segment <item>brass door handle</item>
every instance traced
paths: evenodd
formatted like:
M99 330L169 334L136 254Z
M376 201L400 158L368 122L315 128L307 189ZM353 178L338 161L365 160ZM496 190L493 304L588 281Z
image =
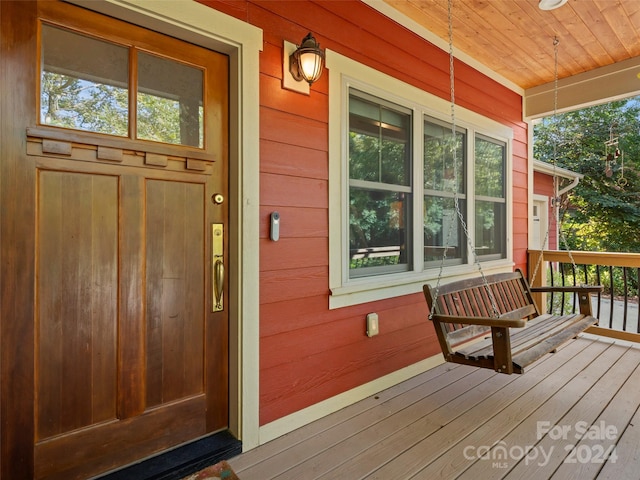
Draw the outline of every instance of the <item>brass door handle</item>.
M212 282L212 303L213 301L212 310L215 312L223 310L224 273L224 224L215 222L212 226Z
M224 264L222 260L219 259L215 261L214 268L214 310L219 311L223 309L222 300L223 296L224 280Z

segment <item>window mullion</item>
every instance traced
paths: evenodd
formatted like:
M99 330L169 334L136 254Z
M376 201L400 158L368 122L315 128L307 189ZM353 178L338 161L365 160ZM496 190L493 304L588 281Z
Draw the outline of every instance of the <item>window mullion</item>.
M469 129L467 139L467 174L465 179L467 190L466 204L467 208L467 212L466 221L468 238L464 238L467 245L467 264L472 265L475 261L471 245L475 248L475 226L476 210L475 205L476 201L475 196L475 131Z
M411 186L406 186L400 185L375 182L364 180L350 179L348 184L352 187L361 188L365 188L371 190L397 192L411 193Z
M137 114L138 92L138 50L131 46L129 49L129 110L128 114L129 118L129 139L137 139Z
M412 176L414 193L413 202L413 218L414 272L422 272L424 269L424 168L424 113L416 108L414 111L412 139L413 141Z

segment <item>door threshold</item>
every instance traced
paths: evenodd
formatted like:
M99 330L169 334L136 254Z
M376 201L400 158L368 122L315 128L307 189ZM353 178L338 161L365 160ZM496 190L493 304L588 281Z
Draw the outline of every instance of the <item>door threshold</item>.
M227 431L223 431L181 446L143 461L96 478L96 480L174 480L183 478L219 461L229 459L240 454L242 450L242 443Z

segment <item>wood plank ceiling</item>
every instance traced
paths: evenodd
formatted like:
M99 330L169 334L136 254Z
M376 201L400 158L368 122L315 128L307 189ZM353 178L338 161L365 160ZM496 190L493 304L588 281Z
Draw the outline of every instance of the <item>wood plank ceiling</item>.
M453 41L456 48L520 87L526 89L554 81L554 37L558 37L558 75L560 79L640 56L640 0L571 0L557 9L544 11L538 8L538 0L453 0ZM388 4L448 43L448 15L447 0L383 0Z

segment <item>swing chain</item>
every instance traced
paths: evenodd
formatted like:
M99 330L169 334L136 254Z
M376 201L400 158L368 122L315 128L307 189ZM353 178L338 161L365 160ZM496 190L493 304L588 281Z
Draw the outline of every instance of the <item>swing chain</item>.
M557 119L558 103L558 51L559 41L558 37L554 37L553 43L554 49L554 97L553 122L555 130L553 137L553 154L552 158L553 174L553 190L554 194L552 208L555 222L558 229L560 239L567 252L573 268L574 273L578 270L574 259L566 238L562 229L559 216L560 206L559 208L560 198L556 196L558 189L557 161L558 125ZM543 259L543 255L539 255L531 280L534 281L537 275ZM549 238L550 227L548 224L545 238L540 248L544 250Z
M454 62L453 39L453 0L448 0L448 23L449 57L450 93L451 117L451 142L454 178L453 182L454 194L454 208L461 225L471 253L482 279L484 287L490 300L494 317L498 318L500 314L494 294L482 269L475 247L473 243L465 220L459 205L457 146L457 140L456 135L457 131L455 109L455 79ZM437 280L434 290L434 294L433 305L436 306L443 274L444 266L447 256L448 246L452 236L455 222L450 222L444 244L443 253L441 258ZM434 314L433 309L429 314L429 318L432 319Z

